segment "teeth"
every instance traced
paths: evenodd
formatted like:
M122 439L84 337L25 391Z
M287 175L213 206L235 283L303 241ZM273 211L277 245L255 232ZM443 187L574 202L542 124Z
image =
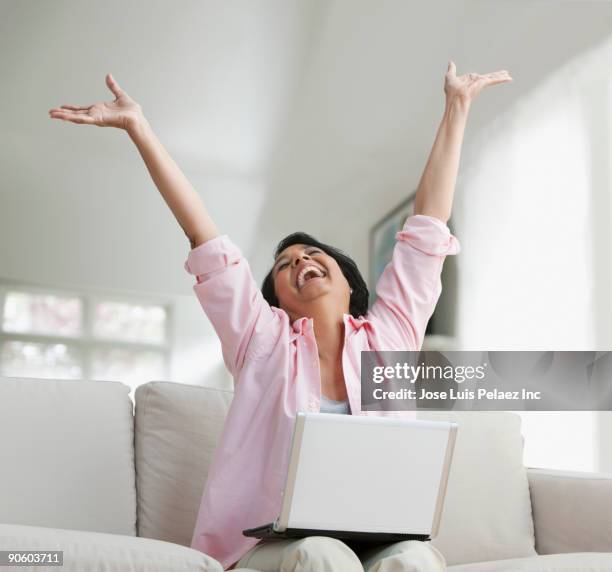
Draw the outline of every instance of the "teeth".
M305 276L309 271L314 272L317 277L323 277L327 274L315 266L310 265L304 267L300 272L297 278L297 286L300 290L305 283Z

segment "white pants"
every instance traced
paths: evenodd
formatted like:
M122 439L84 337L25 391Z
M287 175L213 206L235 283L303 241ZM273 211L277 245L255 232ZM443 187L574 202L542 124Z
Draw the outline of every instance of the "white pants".
M249 568L265 572L435 572L445 572L446 562L442 554L428 542L410 540L367 548L358 547L354 550L346 544L336 539L320 536L313 536L295 540L271 540L261 541L239 560L235 568Z

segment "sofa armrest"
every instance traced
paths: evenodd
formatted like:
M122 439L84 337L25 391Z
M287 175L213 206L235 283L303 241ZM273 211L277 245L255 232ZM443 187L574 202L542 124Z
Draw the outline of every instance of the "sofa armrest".
M562 471L527 467L527 471L531 497L537 554L549 554L573 552L612 552L612 475L594 473Z

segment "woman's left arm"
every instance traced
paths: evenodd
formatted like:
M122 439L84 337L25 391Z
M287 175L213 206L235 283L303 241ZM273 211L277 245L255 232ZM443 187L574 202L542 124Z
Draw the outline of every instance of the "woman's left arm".
M457 78L454 64L451 60L445 77L446 105L444 115L415 197L414 216L408 217L401 231L396 234L396 242L391 261L384 270L376 286L377 298L369 312L370 318L384 329L390 337L388 342L397 348L417 350L421 348L427 324L435 308L442 289L440 275L446 255L459 253L459 241L451 235L446 223L450 217L464 131L471 103L476 95L486 86L513 80L505 70L485 75L470 73Z
M444 89L446 96L446 102L444 114L436 136L435 141L416 192L414 214L420 214L434 217L446 223L450 217L460 158L462 143L471 103L481 90L490 85L513 81L507 71L503 70L484 75L473 73L457 76L455 64L451 61L446 72Z

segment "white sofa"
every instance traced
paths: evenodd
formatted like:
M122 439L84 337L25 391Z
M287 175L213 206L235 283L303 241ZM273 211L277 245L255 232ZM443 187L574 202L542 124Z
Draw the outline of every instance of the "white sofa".
M0 378L0 550L64 550L63 571L180 572L221 570L219 563L189 546L208 466L232 397L232 392L165 382L150 382L136 389L134 415L128 387L120 383ZM520 417L509 413L461 413L430 412L418 414L423 418L453 418L460 426L439 536L433 541L445 556L450 572L581 571L612 571L612 476L528 469L523 466Z

